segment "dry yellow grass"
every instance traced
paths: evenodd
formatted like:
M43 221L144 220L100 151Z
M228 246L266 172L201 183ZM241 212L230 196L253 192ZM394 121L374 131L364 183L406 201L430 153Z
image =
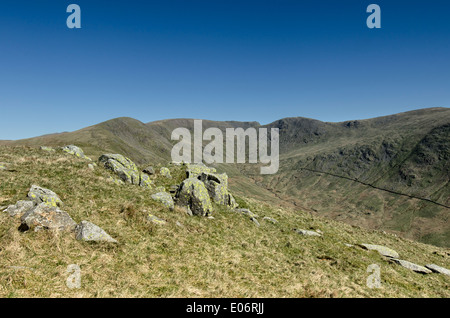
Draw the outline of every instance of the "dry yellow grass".
M0 205L4 206L25 198L31 183L54 190L64 202L64 208L76 222L87 220L98 225L119 241L118 245L81 242L74 239L73 233L44 232L18 232L18 220L11 218L5 213L0 213L0 297L449 297L450 277L436 274L420 275L390 263L377 253L345 246L344 243L371 243L389 246L399 252L402 258L420 264L432 263L449 268L449 250L407 240L377 231L369 231L334 221L313 217L307 213L272 206L247 198L237 198L260 216L261 227L257 227L246 217L215 205L214 219L187 216L181 208L170 211L152 200L150 196L154 191L130 185L119 186L106 181L111 174L100 166L93 170L88 169L88 161L63 153L50 153L26 147L0 147L0 162L9 162L11 171L0 171ZM381 289L371 289L365 284L369 274L366 269L371 263L381 266ZM81 288L69 289L66 282L70 274L66 270L70 264L78 264L81 270ZM183 174L182 167L169 166L174 179L154 178L155 185L167 187L180 181ZM323 237L307 237L296 234L292 228L314 229L323 231ZM146 220L148 212L166 220L166 225L153 224ZM262 220L263 215L277 219L280 223L274 224Z

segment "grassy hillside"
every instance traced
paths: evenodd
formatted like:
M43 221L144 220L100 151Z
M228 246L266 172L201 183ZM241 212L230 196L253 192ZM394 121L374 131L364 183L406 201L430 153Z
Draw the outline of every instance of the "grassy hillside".
M231 122L203 121L203 129L217 127L223 130L229 127L280 128L280 169L277 174L261 177L256 165L216 165L231 176L230 187L239 194L270 203L290 208L298 208L323 216L373 229L386 230L405 237L440 246L450 247L450 159L450 108L431 108L365 120L354 120L338 123L328 123L301 117L281 119L263 127L256 122ZM107 152L122 153L141 165L163 163L170 160L170 152L174 143L169 139L174 128L183 127L193 130L193 119L175 119L158 121L145 124L137 120L129 118L118 118L73 132L50 135L18 141L0 141L0 145L57 146L77 144L95 157Z
M1 212L0 220L0 297L450 297L450 277L439 274L422 275L389 262L376 252L343 245L363 243L381 244L395 249L402 258L420 264L432 263L450 268L450 250L411 241L379 231L369 230L316 216L298 209L284 208L247 197L237 195L237 201L259 215L261 226L257 226L246 217L214 204L214 219L188 216L180 207L170 211L152 200L150 196L154 191L131 185L118 185L106 181L111 174L100 166L90 171L88 161L61 152L49 153L35 148L1 146L0 161L6 163L7 170L0 170L0 206L6 206L24 198L30 186L34 184L54 190L64 202L64 209L77 222L87 220L100 226L119 242L118 244L92 243L74 240L73 234L47 231L18 232L18 221ZM70 289L66 286L67 266L75 263L81 267L81 289ZM169 166L174 179L165 179L157 174L153 180L156 186L168 187L179 182L184 172L182 166ZM372 263L381 267L381 288L370 288L365 284L369 275L367 269ZM300 236L292 228L322 230L323 237ZM146 218L148 212L168 221L165 225L152 224ZM276 225L261 219L267 215L278 220ZM87 155L95 159L95 154L85 150Z

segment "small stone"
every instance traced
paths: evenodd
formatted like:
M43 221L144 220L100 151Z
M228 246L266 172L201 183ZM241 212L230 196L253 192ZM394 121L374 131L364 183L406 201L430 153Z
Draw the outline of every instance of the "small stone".
M102 229L96 225L90 222L86 221L82 221L76 226L75 231L77 240L88 241L92 241L99 242L101 241L106 242L117 243L117 240L114 239Z
M174 208L174 202L171 195L169 193L165 192L159 192L157 193L152 195L151 198L156 201L161 203L165 206L171 210L175 209Z
M270 222L274 224L278 223L279 222L275 219L270 217L265 216L267 217L263 217L263 220Z
M38 204L43 203L44 203L50 206L57 207L55 206L61 207L63 204L61 200L58 195L54 192L48 189L43 188L36 185L32 185L30 189L28 194L28 198Z
M314 231L305 230L299 229L294 229L294 231L301 235L310 236L320 236L318 237L322 236L322 235Z
M91 170L95 170L94 165L92 164L88 164L88 168Z
M154 223L161 225L165 225L166 223L166 221L151 214L150 213L147 217L148 220Z
M236 209L233 211L247 215L251 217L257 218L258 216L258 215L252 212L249 209L243 208L239 209Z
M147 167L142 171L148 175L154 175L155 172L153 167L151 166L149 166Z
M250 219L255 225L259 227L260 225L260 224L256 218L254 217L250 217Z
M164 167L163 166L160 170L160 174L164 177L169 178L171 178L170 170L168 168Z

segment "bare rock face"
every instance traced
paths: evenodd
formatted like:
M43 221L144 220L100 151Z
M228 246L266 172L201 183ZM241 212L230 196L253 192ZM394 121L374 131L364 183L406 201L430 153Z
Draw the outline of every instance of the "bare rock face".
M102 229L96 225L90 222L86 221L81 221L75 228L76 240L88 241L101 242L106 242L117 243L117 240L114 239L107 233Z
M177 204L181 206L185 206L189 207L193 214L201 216L209 216L212 211L212 205L210 199L209 194L203 182L195 178L188 178L182 182L177 192L176 197Z
M49 205L43 202L39 204L24 214L21 218L22 225L18 228L22 231L26 231L30 229L45 229L67 231L71 231L75 229L76 224L74 220L64 211L60 210L58 207Z

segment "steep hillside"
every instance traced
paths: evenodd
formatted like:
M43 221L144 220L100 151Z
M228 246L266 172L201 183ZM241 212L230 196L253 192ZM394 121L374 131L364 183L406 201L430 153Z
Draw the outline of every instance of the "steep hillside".
M386 230L420 241L440 246L450 247L450 188L449 184L450 176L449 158L450 148L450 108L431 108L365 120L354 120L338 123L328 123L302 117L282 119L261 127L258 122L229 122L203 121L203 128L218 127L223 131L229 127L279 128L280 134L280 169L276 175L260 176L258 165L234 164L215 165L233 177L230 183L230 187L242 195L247 195L259 200L287 207L298 207L310 212L356 225L362 225L369 228ZM130 118L118 118L74 132L50 135L18 141L0 141L0 145L57 146L77 144L96 157L105 152L122 153L140 164L160 163L170 161L170 152L174 143L169 139L174 128L183 127L193 130L193 119L175 119L158 121L145 124Z
M369 230L316 216L299 209L284 208L242 196L234 195L240 207L249 209L256 214L259 225L248 216L213 202L212 218L188 215L185 209L178 207L172 210L153 200L150 196L161 189L169 190L185 178L185 166L168 165L172 178L167 178L159 172L161 165L155 165L151 189L129 184L118 184L107 181L115 175L100 165L92 166L93 162L61 151L50 152L23 146L15 147L1 146L0 161L5 169L0 169L0 206L7 206L26 199L30 186L34 184L54 191L63 202L62 208L76 223L86 220L100 226L119 243L91 242L76 240L72 232L19 230L20 220L0 211L0 297L444 297L449 298L450 277L443 274L431 273L424 275L403 267L377 252L361 248L358 244L377 244L396 250L400 258L421 265L433 263L446 268L450 267L450 250L408 240L381 231ZM73 271L74 266L79 266L80 287L69 288ZM368 285L376 268L380 268L380 286ZM314 236L301 235L293 229L313 230ZM149 221L149 214L164 219L166 223ZM86 152L89 157L95 159L94 153Z

